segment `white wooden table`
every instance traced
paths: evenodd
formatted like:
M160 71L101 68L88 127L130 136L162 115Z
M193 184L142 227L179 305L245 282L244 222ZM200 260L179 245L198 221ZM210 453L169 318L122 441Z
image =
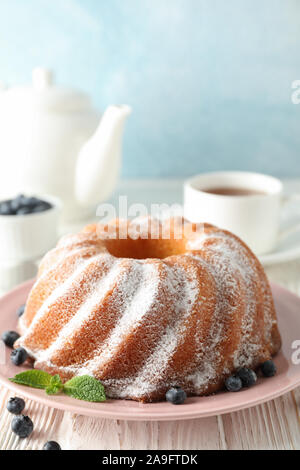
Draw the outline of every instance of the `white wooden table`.
M63 449L85 450L90 449L102 450L129 449L172 449L253 449L300 449L300 388L277 399L253 408L217 417L177 422L127 422L116 420L106 420L89 418L48 408L37 403L26 400L26 413L33 419L35 430L29 439L21 440L11 433L10 429L11 415L7 412L5 406L12 393L0 387L0 450L35 449L41 449L47 440L55 440L59 442ZM267 273L270 279L279 283L294 292L300 295L300 260L268 268ZM168 196L163 198L165 202L178 200L178 183L173 182L169 186ZM149 195L142 200L151 199L151 190L144 186L144 190ZM155 199L159 199L158 191L155 191ZM129 200L133 198L131 193Z

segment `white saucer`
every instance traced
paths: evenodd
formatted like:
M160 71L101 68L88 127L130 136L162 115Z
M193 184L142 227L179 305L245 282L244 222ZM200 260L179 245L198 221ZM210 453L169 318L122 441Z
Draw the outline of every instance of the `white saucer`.
M300 216L299 201L285 207L282 213L281 228L281 232L288 231L290 227L299 225L298 229L292 233L283 237L278 243L276 249L272 252L262 255L258 256L259 259L264 266L268 266L300 259Z
M297 235L297 240L294 240L293 244L289 243L286 239L280 246L277 247L276 251L268 254L262 255L258 257L263 266L270 266L276 264L287 262L295 260L300 259L300 231ZM294 234L294 238L296 238Z

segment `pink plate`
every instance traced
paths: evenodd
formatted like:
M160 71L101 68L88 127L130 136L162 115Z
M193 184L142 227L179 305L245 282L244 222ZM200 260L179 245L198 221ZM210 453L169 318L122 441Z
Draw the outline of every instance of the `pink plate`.
M189 419L219 415L251 407L275 398L291 390L300 385L300 365L292 364L292 343L300 338L300 298L277 285L273 285L272 288L275 299L280 329L283 340L283 346L282 350L275 359L278 370L276 377L265 379L259 379L258 384L252 388L236 393L223 392L209 397L203 397L189 398L184 405L177 406L164 402L149 404L141 404L132 401L118 400L109 400L104 403L95 404L76 400L63 395L47 396L44 391L12 384L8 379L24 369L12 365L9 357L10 353L9 348L4 348L5 361L1 360L2 343L0 347L0 383L14 392L51 407L79 414L102 418L139 421L160 421ZM16 314L17 308L25 302L33 281L29 281L4 296L0 301L0 332L10 329L15 329L17 321Z

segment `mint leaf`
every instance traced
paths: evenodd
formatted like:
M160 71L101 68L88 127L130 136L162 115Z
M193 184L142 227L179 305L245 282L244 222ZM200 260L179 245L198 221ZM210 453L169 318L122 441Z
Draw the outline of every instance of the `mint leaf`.
M20 385L23 385L45 390L48 395L53 395L58 393L62 390L68 395L77 399L92 402L102 402L106 400L105 391L103 386L100 381L90 376L83 376L75 377L69 380L64 386L59 375L55 375L53 376L43 371L37 370L29 370L16 375L14 378L9 379L10 381Z
M63 386L62 382L59 375L52 376L49 384L45 389L47 394L50 395L54 395L58 393L62 390Z
M102 402L106 400L106 397L104 388L100 381L88 375L84 375L73 378L64 384L64 392L68 395L74 398L90 402Z
M29 370L16 375L14 378L10 378L9 380L14 383L40 389L45 389L50 385L52 377L51 375L43 371L37 370Z

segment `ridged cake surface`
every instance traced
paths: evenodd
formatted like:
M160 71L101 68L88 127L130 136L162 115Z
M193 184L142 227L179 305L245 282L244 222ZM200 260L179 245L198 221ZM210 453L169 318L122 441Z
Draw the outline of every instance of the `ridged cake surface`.
M166 392L171 386L180 386L190 395L207 395L222 388L225 378L242 366L256 367L276 353L281 344L271 290L262 266L246 245L233 235L210 225L205 225L199 234L191 238L174 239L174 220L170 220L171 239L162 239L161 225L157 239L150 239L149 225L139 229L145 232L137 239L120 239L119 225L132 226L127 222L114 222L109 226L117 228L117 240L104 238L105 227L89 226L83 232L63 238L55 249L48 253L41 264L38 277L28 299L25 313L20 320L20 329L23 335L16 344L25 348L33 359L36 368L59 374L65 380L74 376L88 374L102 381L109 397L137 400L147 402L163 399Z

